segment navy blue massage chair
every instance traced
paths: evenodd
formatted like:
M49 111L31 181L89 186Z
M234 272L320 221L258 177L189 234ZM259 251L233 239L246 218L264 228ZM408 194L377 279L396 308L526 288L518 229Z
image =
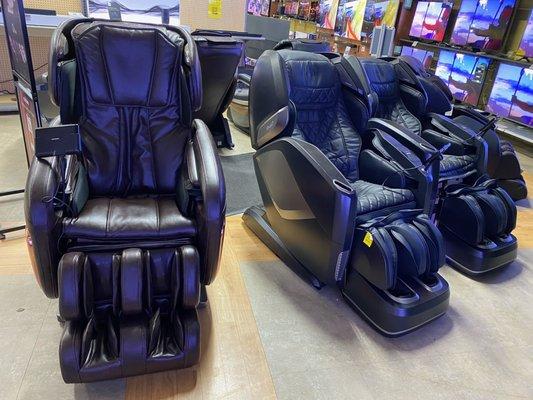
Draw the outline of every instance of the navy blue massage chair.
M247 68L239 73L237 77L237 85L230 107L228 108L227 115L237 128L247 134L250 134L249 115L249 90L253 68ZM306 39L287 39L276 44L273 49L275 50L288 49L318 53L325 53L330 51L330 46L328 42Z
M65 383L88 382L188 367L197 363L200 356L200 328L197 311L200 303L206 301L205 286L213 281L218 269L225 222L225 185L220 163L211 133L203 121L192 117L202 104L202 77L195 40L180 27L103 21L84 18L65 21L56 29L51 41L49 72L50 96L61 112L51 125L78 124L82 151L75 155L34 158L28 176L25 194L25 211L32 263L36 278L46 296L59 299L59 317L65 324L59 348L60 367Z
M487 144L487 157L486 174L491 178L497 180L499 186L506 190L514 201L527 198L527 189L518 158L512 144L508 141L501 139L495 131L494 126L496 119L491 117L489 113L483 112L465 104L455 104L453 96L451 92L441 79L427 71L419 60L410 56L401 56L390 61L395 64L399 75L400 82L415 91L424 92L427 98L426 108L421 108L410 102L406 103L411 112L419 118L428 113L434 113L442 115L447 115L457 124L473 131L480 135Z
M470 275L477 275L508 265L517 258L517 241L512 232L516 225L516 207L509 194L498 185L498 181L487 176L488 144L482 134L444 115L428 111L428 99L424 88L406 83L406 74L416 83L416 78L402 63L388 62L382 59L348 57L337 62L351 70L355 84L354 91L369 109L371 116L385 119L399 130L415 134L427 145L441 149L440 172L437 176L438 186L435 206L428 214L435 220L443 235L446 243L446 255L450 265ZM402 142L404 137L395 134L395 138Z
M286 49L266 51L257 61L250 85L250 126L252 146L257 150L254 156L254 166L264 206L253 206L242 215L246 225L295 272L318 288L325 284L336 285L348 303L379 332L388 336L399 336L418 328L444 314L449 303L449 286L437 272L444 262L444 244L442 235L428 217L435 201L440 152L414 134L397 128L387 121L370 117L368 107L351 91L355 84L351 76L337 67L328 55ZM393 136L397 135L406 138L402 143Z

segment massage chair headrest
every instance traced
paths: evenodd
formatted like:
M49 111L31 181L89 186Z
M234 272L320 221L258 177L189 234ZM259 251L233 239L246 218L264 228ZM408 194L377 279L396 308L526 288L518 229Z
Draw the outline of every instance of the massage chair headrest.
M118 27L134 31L139 30L155 30L167 41L175 45L182 41L182 62L192 109L197 111L202 105L202 85L201 68L197 50L194 40L186 30L180 27L112 21L88 18L76 18L67 20L60 24L52 35L49 59L49 94L54 104L60 105L60 75L59 71L63 62L76 59L75 42L72 34L74 30L79 33L98 27ZM136 40L133 34L131 40ZM142 54L139 54L139 59L142 59Z
M308 39L287 39L279 42L272 50L278 50L289 49L293 50L310 52L315 53L327 53L331 51L329 43L327 42L320 41Z
M328 88L340 83L339 75L333 63L325 55L301 51L284 49L277 51L269 50L264 52L257 61L251 81L249 105L250 109L250 124L252 145L256 150L278 137L290 135L294 127L296 113L295 104L290 100L291 90L291 84L300 89L313 89ZM301 101L321 101L324 99L307 97Z

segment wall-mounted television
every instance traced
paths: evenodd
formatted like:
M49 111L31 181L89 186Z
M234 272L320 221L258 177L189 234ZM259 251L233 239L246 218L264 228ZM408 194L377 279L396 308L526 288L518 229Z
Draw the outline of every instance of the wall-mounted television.
M262 1L263 0L248 0L247 8L247 12L254 15L261 15Z
M339 0L320 0L318 11L317 20L317 25L322 28L334 30L337 14Z
M533 127L533 69L502 63L499 67L489 99L486 109L491 112L500 116L510 118Z
M425 69L429 69L432 61L435 55L433 51L420 49L412 47L406 46L402 46L401 53L402 56L410 56L415 58L419 60L423 65Z
M398 12L399 4L399 0L388 0L384 1L376 0L367 0L366 3L361 34L361 39L370 39L372 34L374 27L384 25L390 27L394 27Z
M450 51L441 50L439 56L435 74L438 76L447 84L453 95L457 100L468 103L472 105L477 105L490 60L487 58Z
M443 41L450 14L452 10L452 4L444 2L418 2L410 30L409 35L413 37L439 42Z
M364 14L365 4L366 6L366 0L340 0L337 12L337 16L335 28L335 34L349 39L360 40Z
M504 37L514 10L515 0L463 0L454 27L451 39L452 44L464 46L469 46L476 49L493 50L491 51L499 50L502 46Z
M180 25L179 11L180 0L119 0L115 1L103 0L87 0L87 8L89 17L145 23L161 24Z
M530 14L521 42L519 48L524 54L527 57L533 57L533 10Z

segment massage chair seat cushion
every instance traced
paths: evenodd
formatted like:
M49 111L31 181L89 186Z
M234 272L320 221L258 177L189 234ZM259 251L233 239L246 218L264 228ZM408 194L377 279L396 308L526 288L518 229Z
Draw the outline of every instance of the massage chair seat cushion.
M348 114L341 90L341 82L335 67L327 58L319 54L287 50L278 51L284 63L289 89L289 98L294 111L295 124L291 136L311 143L321 150L350 183L357 193L357 205L358 220L370 219L377 215L386 215L396 210L416 207L415 197L411 191L406 189L391 189L378 184L367 182L359 179L359 169L365 166L358 163L362 144L362 138L355 128Z
M400 92L399 83L394 66L384 60L369 58L360 58L359 61L371 91L375 94L369 96L370 102L372 100L373 116L376 117L390 120L421 136L423 128L422 124L418 118L410 112L400 97ZM461 156L445 154L440 165L440 177L449 177L462 176L475 170L476 166L476 156L472 154L460 155ZM419 102L426 102L426 99L420 98ZM416 94L423 97L425 94L421 92Z

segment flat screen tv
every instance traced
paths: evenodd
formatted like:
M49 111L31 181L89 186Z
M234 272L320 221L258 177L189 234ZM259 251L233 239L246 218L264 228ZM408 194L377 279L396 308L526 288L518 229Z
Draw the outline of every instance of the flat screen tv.
M6 1L0 1L2 8L3 19L7 39L8 49L10 56L12 69L19 79L23 79L33 92L35 87L33 68L28 35L26 27L26 21L22 2L8 0Z
M367 40L371 38L374 27L383 25L394 28L399 8L399 0L389 0L385 1L375 0L367 0L363 20L363 24L361 32L361 36L363 40Z
M435 55L433 51L425 50L407 46L402 46L401 55L404 56L411 56L419 60L423 65L425 69L429 69L431 67L431 63Z
M360 40L364 14L365 4L366 6L366 0L357 0L353 1L345 0L340 0L337 12L337 16L335 28L335 34L349 39Z
M452 4L443 2L418 2L410 30L409 35L412 37L438 42L442 42L443 41L450 14L452 10Z
M494 51L499 50L502 46L503 40L513 12L515 0L463 0L456 20L451 38L451 43L456 45L467 46L477 49L490 50Z
M255 15L260 15L261 13L262 5L262 1L260 0L248 0L247 11L249 13Z
M477 105L490 60L485 57L481 57L449 51L441 50L439 56L435 74L441 78L447 85L456 99L473 105Z
M117 20L146 23L161 24L180 25L179 10L180 0L119 0L115 1L103 0L87 0L87 8L89 17Z
M533 10L530 15L519 47L526 57L533 57Z
M334 30L335 24L339 2L339 0L320 0L318 9L317 18L317 25L322 28Z
M499 67L489 99L486 109L491 112L500 116L513 119L529 126L533 126L533 69L502 63Z

